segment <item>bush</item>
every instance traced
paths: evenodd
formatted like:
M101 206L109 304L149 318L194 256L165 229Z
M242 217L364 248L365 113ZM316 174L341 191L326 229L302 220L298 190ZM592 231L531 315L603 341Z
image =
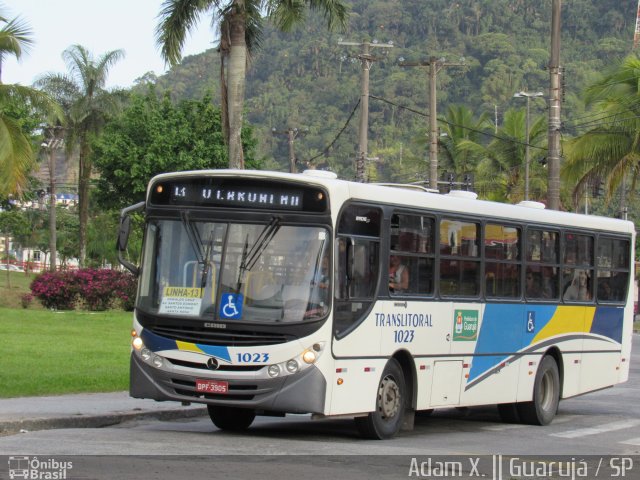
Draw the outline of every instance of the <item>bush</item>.
M114 290L114 295L119 301L123 310L128 311L133 311L137 289L137 278L129 272L121 272L120 277L116 283Z
M64 310L72 310L75 306L77 299L78 291L74 273L72 272L58 271L60 272L48 272L41 274L34 279L30 286L33 295L40 300L44 307L51 309Z
M135 277L128 273L107 269L92 269L88 268L69 272L48 272L40 275L31 283L31 289L34 296L38 298L46 308L65 310L73 309L78 301L82 301L84 307L92 311L103 311L118 303L126 310L133 310L137 282Z
M20 298L21 298L21 304L24 309L27 309L31 304L33 300L33 295L26 293L28 294L22 294Z

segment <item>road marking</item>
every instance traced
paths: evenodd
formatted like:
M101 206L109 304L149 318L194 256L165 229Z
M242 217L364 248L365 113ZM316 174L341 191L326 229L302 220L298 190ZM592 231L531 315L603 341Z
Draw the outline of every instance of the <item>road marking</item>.
M640 446L640 437L632 439L631 439L624 441L618 443L633 445Z
M592 435L630 428L635 426L640 425L640 420L624 420L626 421L615 422L599 426L573 430L551 434L549 435L562 438L576 438L588 435Z

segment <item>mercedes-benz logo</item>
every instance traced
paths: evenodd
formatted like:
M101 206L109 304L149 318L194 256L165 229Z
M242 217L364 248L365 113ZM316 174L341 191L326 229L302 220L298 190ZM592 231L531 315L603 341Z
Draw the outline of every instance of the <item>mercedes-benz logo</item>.
M214 370L218 369L219 365L219 363L217 359L213 357L211 357L207 360L206 364L209 369Z

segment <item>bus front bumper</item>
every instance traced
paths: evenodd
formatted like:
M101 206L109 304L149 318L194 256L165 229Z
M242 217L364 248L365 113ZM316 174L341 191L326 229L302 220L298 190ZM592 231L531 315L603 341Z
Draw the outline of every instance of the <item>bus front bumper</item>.
M197 374L191 375L167 370L157 369L143 362L133 351L130 362L130 395L135 398L146 398L161 401L178 401L230 406L253 409L258 411L284 413L311 413L324 414L326 380L319 370L313 366L297 374L267 379L228 379L228 394L204 394L197 392L195 387Z

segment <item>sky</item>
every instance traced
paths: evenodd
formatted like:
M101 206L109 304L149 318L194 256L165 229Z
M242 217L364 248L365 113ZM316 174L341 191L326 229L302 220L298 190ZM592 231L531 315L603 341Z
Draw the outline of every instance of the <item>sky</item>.
M135 79L152 70L159 76L167 70L155 42L155 29L163 0L112 0L106 1L84 0L0 0L0 13L10 19L18 16L31 27L34 44L19 62L13 57L7 57L2 67L2 82L7 83L18 83L29 86L41 75L47 73L69 73L61 54L69 46L76 44L84 46L96 59L108 51L119 49L125 50L125 57L111 67L106 87L131 87ZM209 16L203 16L197 27L187 38L183 51L183 56L197 54L215 46L215 40Z

